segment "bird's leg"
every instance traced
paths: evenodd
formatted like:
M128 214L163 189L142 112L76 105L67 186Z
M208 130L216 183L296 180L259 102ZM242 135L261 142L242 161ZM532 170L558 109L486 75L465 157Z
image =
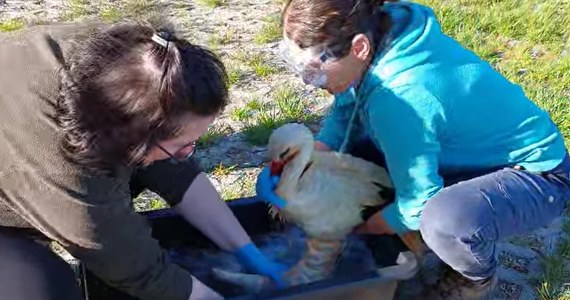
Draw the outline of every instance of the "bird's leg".
M342 252L346 243L346 240L329 240L307 239L307 249L302 258L297 264L284 274L284 278L283 279L286 284L292 286L317 281L325 278L331 274L336 266L337 260L339 256Z
M285 273L282 279L284 286L291 286L304 284L320 280L329 276L333 271L336 266L337 261L346 244L346 240L329 240L307 239L307 249L302 258L298 263ZM242 287L249 293L258 293L264 290L272 289L274 286L270 279L264 276L255 274L248 274L223 270L215 268L212 271L217 278L224 281L229 282Z

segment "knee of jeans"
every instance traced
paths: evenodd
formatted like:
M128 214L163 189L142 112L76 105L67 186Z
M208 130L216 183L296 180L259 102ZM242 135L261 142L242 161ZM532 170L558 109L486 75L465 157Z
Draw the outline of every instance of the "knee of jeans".
M422 214L420 224L420 232L428 244L433 243L437 243L438 239L445 238L468 238L479 230L482 226L486 224L485 219L481 212L465 204L452 193L449 193L444 190L427 202Z

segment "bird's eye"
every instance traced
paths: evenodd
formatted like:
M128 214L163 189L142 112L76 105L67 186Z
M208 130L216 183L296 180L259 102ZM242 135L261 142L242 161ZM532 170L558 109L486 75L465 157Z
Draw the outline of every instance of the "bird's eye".
M287 148L286 150L279 155L280 159L284 159L285 156L290 152L290 148Z

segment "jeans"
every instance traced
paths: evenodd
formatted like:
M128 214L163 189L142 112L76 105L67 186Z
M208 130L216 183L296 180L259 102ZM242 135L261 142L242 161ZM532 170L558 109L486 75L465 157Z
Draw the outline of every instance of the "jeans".
M570 159L567 155L564 161L553 170L538 174L512 168L501 168L475 174L455 174L451 176L442 175L446 186L426 203L421 218L420 232L427 246L444 262L456 271L473 280L483 279L494 275L497 267L497 257L496 244L498 240L511 236L523 234L548 225L557 217L561 216L570 198ZM355 156L371 161L382 166L386 166L384 158L371 142L363 141L355 145L350 153Z

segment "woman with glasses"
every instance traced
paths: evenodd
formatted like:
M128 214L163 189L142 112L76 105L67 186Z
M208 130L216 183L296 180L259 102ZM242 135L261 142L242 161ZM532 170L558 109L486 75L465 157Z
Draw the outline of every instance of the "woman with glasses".
M443 278L418 299L484 299L490 296L497 282L497 240L510 236L522 234L549 224L555 218L561 215L570 197L570 162L562 135L547 113L530 100L519 86L510 82L486 62L442 32L439 22L430 8L408 1L389 3L382 1L344 0L290 0L283 11L283 40L280 52L306 83L325 89L334 95L335 100L318 136L315 149L326 151L345 151L387 167L395 186L395 200L358 227L357 232L379 234L402 234L408 231L420 231L427 245L449 267ZM284 203L272 192L276 183L265 169L260 174L257 184L258 194L269 202Z
M111 285L141 299L157 300L222 299L219 295L169 259L167 254L151 236L144 219L133 210L131 199L146 188L158 193L178 212L224 250L231 251L249 270L277 279L284 267L269 260L258 250L204 174L189 156L194 152L197 140L228 103L227 76L223 65L211 52L174 36L170 29L138 24L97 25L57 24L36 27L1 37L0 52L0 220L0 298L14 300L81 299L71 267L41 244L45 241L57 241L72 255L85 263L86 268Z

